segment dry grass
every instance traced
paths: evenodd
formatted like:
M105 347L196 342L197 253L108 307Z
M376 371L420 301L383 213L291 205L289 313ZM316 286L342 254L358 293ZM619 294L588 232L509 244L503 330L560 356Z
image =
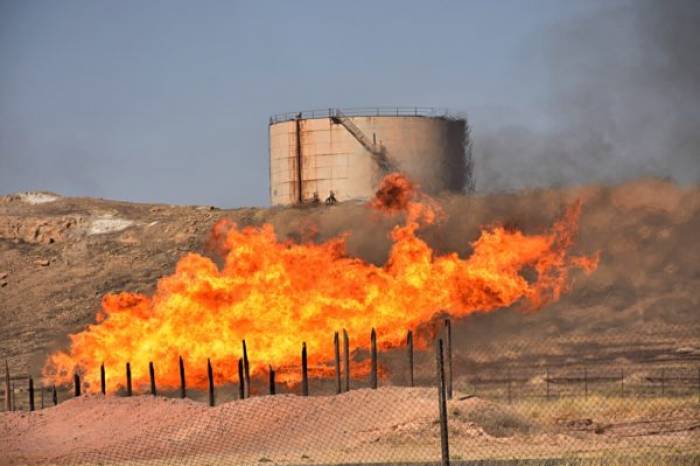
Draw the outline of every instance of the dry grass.
M700 421L700 404L697 397L624 397L593 395L588 397L544 398L530 398L515 400L512 404L500 403L492 408L476 410L472 412L454 412L453 407L449 413L452 419L476 423L495 439L462 438L457 431L450 439L451 452L456 465L497 465L540 466L569 465L573 466L642 465L700 465L700 452L696 427Z
M622 420L651 419L668 416L681 410L700 411L700 405L697 398L692 396L678 397L664 397L646 398L592 395L587 398L582 397L550 399L540 398L532 398L515 400L510 407L515 412L526 418L537 420L543 423L548 424L564 419L575 419L590 418L609 422Z
M645 454L634 455L614 453L610 453L596 458L570 458L509 462L507 466L599 466L697 466L700 462L700 457L695 455L649 453Z

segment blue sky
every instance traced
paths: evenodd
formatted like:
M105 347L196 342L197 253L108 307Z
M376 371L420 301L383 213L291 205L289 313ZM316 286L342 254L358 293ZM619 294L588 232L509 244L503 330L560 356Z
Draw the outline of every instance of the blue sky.
M448 107L468 114L477 143L482 130L505 125L522 125L538 130L557 124L545 110L554 77L546 62L553 30L573 21L600 14L620 2L550 0L422 2L396 1L261 1L257 2L211 1L0 1L0 193L28 190L48 190L67 195L93 196L137 201L214 204L226 207L267 204L267 119L273 113L313 108L406 105Z

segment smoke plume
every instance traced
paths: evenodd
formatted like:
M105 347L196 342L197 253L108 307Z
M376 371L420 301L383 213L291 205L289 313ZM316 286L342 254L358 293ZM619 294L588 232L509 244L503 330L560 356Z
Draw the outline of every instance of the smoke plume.
M700 2L689 0L665 2L648 0L611 8L595 16L558 26L544 37L542 49L551 79L551 97L544 112L553 123L547 132L537 131L525 125L482 131L475 134L476 181L478 190L515 189L528 186L556 186L574 183L615 182L644 175L668 177L682 183L700 182L700 16Z

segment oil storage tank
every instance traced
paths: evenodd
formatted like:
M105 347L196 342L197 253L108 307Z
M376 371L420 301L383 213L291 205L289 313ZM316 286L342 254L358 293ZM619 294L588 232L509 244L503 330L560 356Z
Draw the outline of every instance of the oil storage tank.
M405 108L332 109L280 114L271 117L269 126L270 196L272 205L285 205L312 202L316 197L322 201L330 196L331 191L338 201L371 198L382 175L392 171L403 171L426 192L433 193L444 191L462 192L471 181L471 164L469 152L469 129L465 118L438 109L413 107Z

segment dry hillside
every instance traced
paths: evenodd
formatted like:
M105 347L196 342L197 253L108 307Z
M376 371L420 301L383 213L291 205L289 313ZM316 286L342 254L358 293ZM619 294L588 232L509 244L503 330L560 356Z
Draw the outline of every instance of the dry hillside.
M470 369L497 359L493 354L536 361L546 360L565 363L574 357L644 363L651 361L690 361L700 359L700 246L700 190L650 178L610 187L593 186L476 196L446 196L440 199L448 219L419 233L440 252L455 251L465 255L482 226L501 222L533 233L546 229L570 202L581 198L583 207L577 253L601 252L601 266L589 277L577 273L570 293L559 302L534 313L511 309L475 316L456 324L457 364ZM94 321L103 294L114 291L152 291L159 277L172 272L179 257L188 250L213 255L207 248L208 231L217 220L226 216L241 225L274 224L280 238L296 240L319 240L349 231L348 253L381 264L389 249L388 231L399 219L380 218L359 202L326 207L222 210L206 206L176 206L132 203L86 198L66 198L45 193L26 193L0 197L0 354L9 361L12 372L38 374L49 351L67 345L66 335Z

